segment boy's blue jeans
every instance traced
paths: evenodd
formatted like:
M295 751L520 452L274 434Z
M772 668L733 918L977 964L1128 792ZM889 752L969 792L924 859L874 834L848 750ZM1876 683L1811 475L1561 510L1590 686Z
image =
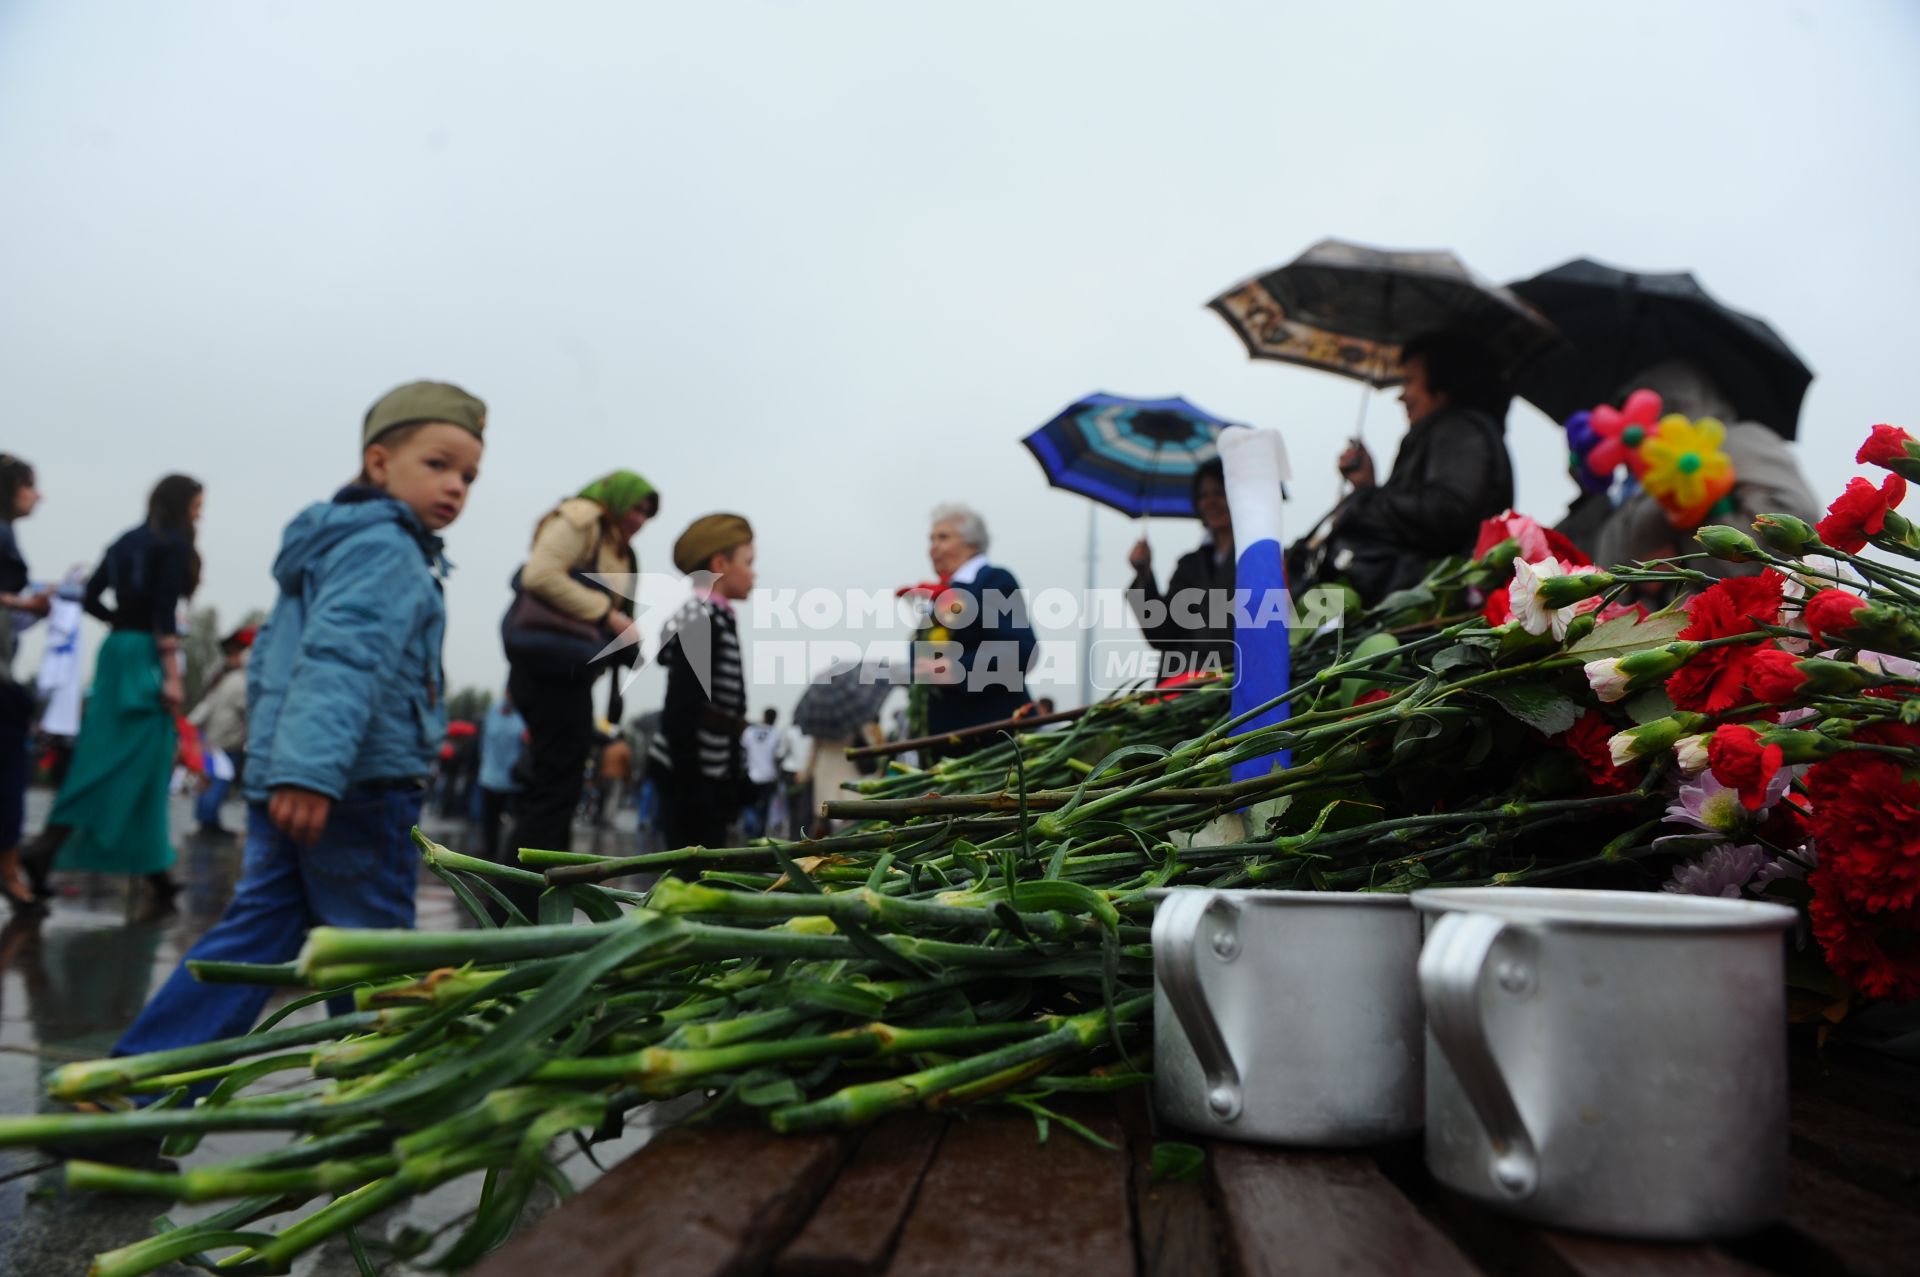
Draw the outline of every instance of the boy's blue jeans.
M334 804L318 841L311 848L297 846L271 825L265 804L250 804L242 874L237 891L222 919L191 948L186 959L280 964L296 957L310 927L407 928L414 924L418 854L409 837L425 796L418 787L354 786ZM129 1055L186 1046L245 1033L253 1027L272 992L268 987L200 983L183 961L115 1046L114 1055ZM352 1009L329 1001L335 1015Z

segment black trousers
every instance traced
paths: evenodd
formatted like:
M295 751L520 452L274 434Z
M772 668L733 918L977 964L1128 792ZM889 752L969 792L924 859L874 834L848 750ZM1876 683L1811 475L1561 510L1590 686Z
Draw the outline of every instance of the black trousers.
M590 680L536 677L516 668L509 675L508 692L528 726L528 783L519 796L516 839L520 847L565 851L571 849L573 819L583 791L586 761L595 738Z
M500 840L503 824L513 817L519 795L514 792L491 789L481 786L479 807L480 835L483 856L490 861L518 866L517 846L508 849L503 858ZM516 845L519 840L516 829Z
M734 813L727 800L728 786L699 776L685 780L664 772L657 777L662 811L662 825L667 848L675 850L691 846L726 847L728 826Z

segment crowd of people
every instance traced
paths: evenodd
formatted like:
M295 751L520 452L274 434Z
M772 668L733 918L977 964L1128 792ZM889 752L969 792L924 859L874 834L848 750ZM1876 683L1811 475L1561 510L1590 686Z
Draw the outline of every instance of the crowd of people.
M188 719L210 761L197 819L213 827L230 788L247 800L244 869L232 902L187 958L263 963L291 960L310 926L411 926L418 864L410 837L437 769L449 810L472 814L481 854L500 860L511 847L569 848L585 792L599 813L632 795L669 846L713 845L770 832L794 781L828 796L859 776L847 746L878 740L877 722L818 739L800 766L771 709L753 722L736 610L756 585L754 528L738 513L711 513L689 522L672 546L672 564L694 582L692 598L666 624L658 654L668 682L657 724L639 754L620 737L622 673L638 658L629 601L614 585L640 571L634 540L660 512L660 492L626 469L600 476L538 517L499 632L510 671L504 693L436 768L446 729L442 535L460 516L484 458L487 418L483 401L450 384L417 381L382 396L360 424L360 474L287 524L272 571L278 595L264 623L226 636L220 667ZM58 587L35 587L14 531L41 497L29 463L0 454L0 724L0 889L16 911L39 908L54 870L140 875L163 904L174 894L168 800L185 700L178 612L201 584L195 535L205 496L196 479L171 474L154 486L144 518L108 547L84 588L83 609L109 626L72 754L44 829L29 843L22 828L35 697L11 675L18 631L53 610ZM1346 495L1287 555L1291 587L1339 581L1368 603L1419 581L1434 560L1469 549L1481 524L1514 500L1504 423L1512 394L1490 357L1469 343L1442 334L1406 344L1401 372L1408 430L1386 476L1357 440L1338 461ZM1015 574L990 560L986 520L969 506L942 505L930 517L925 619L914 644L914 715L926 749L960 753L992 738L974 728L1052 711L1032 701L1025 681L1036 643ZM1132 602L1168 679L1232 665L1232 614L1167 605L1184 596L1232 597L1236 546L1224 477L1218 461L1197 470L1192 495L1203 538L1160 588L1145 539L1131 549ZM200 984L181 964L117 1046L125 1053L175 1047L247 1030L262 1009L265 988ZM1560 532L1600 563L1677 553L1682 530L1631 495L1576 500ZM1818 516L1813 499L1781 437L1764 426L1733 424L1726 436L1740 475L1734 510ZM1692 366L1675 363L1633 377L1685 414L1725 413L1725 394ZM595 685L605 678L611 737L596 726Z

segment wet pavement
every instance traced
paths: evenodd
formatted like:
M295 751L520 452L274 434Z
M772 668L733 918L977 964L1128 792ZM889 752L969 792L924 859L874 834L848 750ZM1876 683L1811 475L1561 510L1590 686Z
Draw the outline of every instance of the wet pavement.
M218 919L233 891L242 858L239 838L199 833L185 800L175 800L174 825L180 857L173 872L183 886L176 913L155 917L142 889L128 890L132 880L80 874L55 876L56 900L44 918L14 918L0 933L0 1114L30 1113L51 1107L41 1098L40 1079L65 1061L102 1057L195 940ZM0 1150L0 1276L80 1277L94 1254L149 1236L154 1218L164 1212L181 1222L213 1213L220 1206L176 1207L155 1199L66 1192L57 1162L33 1150ZM362 1238L371 1245L409 1229L451 1239L478 1202L478 1176L451 1183L363 1227ZM467 925L463 910L443 883L423 870L417 899L419 928L441 930ZM208 1137L182 1167L205 1165L284 1144L284 1134L233 1133ZM635 846L631 811L622 811L605 830L575 829L575 849L625 855ZM293 1270L308 1277L351 1277L359 1271L343 1243L307 1255ZM662 1118L641 1114L622 1139L595 1147L598 1160L609 1167L646 1139ZM479 852L464 821L424 820L429 835L459 850ZM560 1165L577 1188L598 1175L592 1160L572 1151ZM36 790L29 797L27 829L39 829L52 796ZM374 1251L374 1266L388 1277L410 1277L417 1269ZM232 803L223 818L232 830L243 826L244 810ZM294 1020L320 1017L321 1007L296 1012ZM185 1275L197 1270L171 1265L159 1272Z

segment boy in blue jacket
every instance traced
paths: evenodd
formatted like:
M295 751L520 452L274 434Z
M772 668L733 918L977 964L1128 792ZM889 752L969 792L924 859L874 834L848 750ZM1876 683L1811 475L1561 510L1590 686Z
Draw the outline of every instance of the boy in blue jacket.
M311 925L391 929L413 925L417 854L409 838L422 804L427 773L445 727L441 656L445 616L440 579L446 568L438 535L460 515L482 458L485 405L451 384L417 382L397 388L370 408L363 425L363 468L357 481L302 512L287 526L273 572L280 596L256 638L248 674L250 741L242 788L249 805L242 878L224 917L191 948L187 959L274 963L294 959ZM199 983L182 963L115 1047L115 1054L138 1054L242 1034L253 1026L271 991L261 987Z

